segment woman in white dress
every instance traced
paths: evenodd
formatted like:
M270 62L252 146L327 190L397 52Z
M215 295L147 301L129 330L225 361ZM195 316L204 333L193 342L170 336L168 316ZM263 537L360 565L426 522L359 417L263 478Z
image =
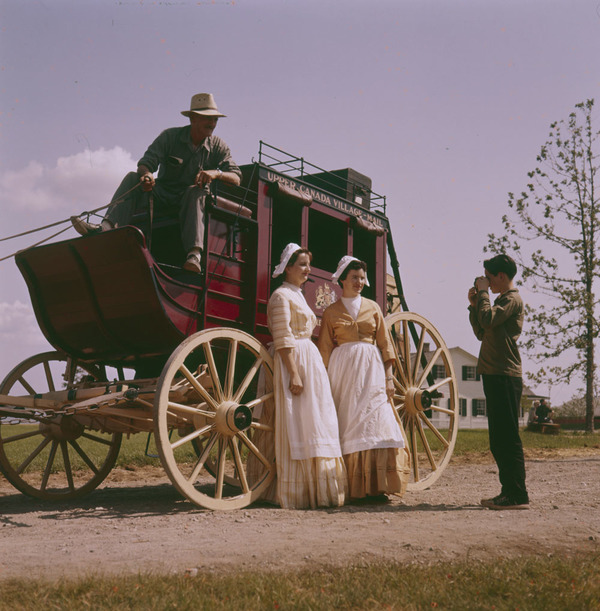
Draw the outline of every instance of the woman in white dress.
M332 391L338 414L342 451L348 474L349 498L385 502L389 493L401 495L405 492L409 474L409 458L402 431L394 413L390 400L394 393L392 369L394 354L382 312L377 303L361 296L361 292L368 283L365 263L351 256L344 256L331 279L338 281L343 290L343 297L328 307L323 314L318 346L329 374Z
M272 335L275 350L274 367L274 381L276 420L275 443L277 474L277 500L283 508L314 508L320 506L339 506L344 503L347 480L339 441L337 417L327 374L320 355L311 338L316 322L316 317L306 302L301 290L310 273L311 253L296 244L288 244L282 254L280 263L273 273L273 278L285 273L285 281L271 296L267 307L268 325Z

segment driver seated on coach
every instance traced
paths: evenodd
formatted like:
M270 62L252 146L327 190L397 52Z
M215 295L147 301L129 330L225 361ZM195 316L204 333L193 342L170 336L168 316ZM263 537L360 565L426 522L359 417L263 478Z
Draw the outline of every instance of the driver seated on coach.
M137 172L128 173L117 189L105 217L100 224L91 223L76 216L70 218L75 230L82 235L104 231L130 224L134 213L141 207L148 207L148 198L143 195L151 191L156 211L176 209L179 217L182 243L187 255L183 268L189 271L200 273L204 233L204 209L211 182L217 180L237 186L241 183L241 171L233 160L228 146L221 138L212 135L219 118L227 116L219 112L211 93L198 93L191 98L190 110L180 112L191 120L189 126L167 128L154 140L137 164ZM158 174L156 180L153 175L157 170Z

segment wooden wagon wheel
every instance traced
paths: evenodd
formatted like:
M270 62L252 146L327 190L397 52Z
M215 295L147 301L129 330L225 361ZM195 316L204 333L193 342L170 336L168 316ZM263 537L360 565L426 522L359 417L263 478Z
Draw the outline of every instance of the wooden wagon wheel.
M450 354L438 331L422 316L409 312L401 312L388 315L386 321L395 350L394 381L396 390L393 402L404 428L411 456L411 479L408 485L409 490L421 490L427 488L438 479L450 460L454 447L458 430L458 386ZM434 365L443 365L442 377L433 379Z
M82 496L96 488L110 472L118 456L122 437L121 433L107 434L92 430L73 415L44 413L35 409L23 409L23 416L19 415L17 410L11 410L11 415L0 420L0 469L13 486L25 494L44 500L61 501ZM26 359L11 371L0 386L0 394L16 396L28 396L71 388L83 375L98 379L106 379L103 370L97 367L79 364L60 352L47 352Z
M244 507L261 497L275 477L274 436L273 370L272 358L260 342L246 333L230 328L217 328L202 331L186 339L173 353L166 364L159 380L155 397L154 422L158 451L165 470L179 492L196 504L209 509L234 509Z

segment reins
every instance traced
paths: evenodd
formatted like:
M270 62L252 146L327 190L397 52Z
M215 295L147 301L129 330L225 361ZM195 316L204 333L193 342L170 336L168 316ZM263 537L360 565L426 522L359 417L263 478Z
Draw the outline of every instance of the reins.
M61 225L65 223L70 223L70 217L65 219L43 226L6 237L0 238L0 242L2 242L21 237ZM140 182L123 194L117 199L112 201L107 204L89 211L84 211L77 216L87 216L87 218L96 213L107 208L116 203L117 203L130 193L139 187ZM21 249L7 256L0 258L0 262L13 257L19 252L28 248L32 248L40 245L63 233L69 229L69 226L31 245L24 249Z

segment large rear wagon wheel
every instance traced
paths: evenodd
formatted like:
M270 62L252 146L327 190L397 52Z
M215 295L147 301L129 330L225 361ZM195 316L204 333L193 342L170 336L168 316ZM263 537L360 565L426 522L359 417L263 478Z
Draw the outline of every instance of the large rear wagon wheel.
M439 478L450 460L454 447L458 430L458 386L449 350L438 331L422 316L409 312L401 312L388 315L386 321L395 350L394 381L396 391L393 400L395 408L404 428L411 457L411 479L408 485L408 490L420 490L428 488ZM434 365L444 366L435 370L435 374L442 373L441 377L434 378Z
M13 486L25 494L46 501L60 501L72 499L85 495L94 489L105 479L117 460L122 437L120 433L106 434L93 430L78 421L75 415L55 414L35 409L17 409L9 405L4 406L3 417L0 421L0 469ZM29 396L72 388L82 376L89 376L96 380L106 379L101 368L80 364L59 352L47 352L26 359L11 371L0 385L0 394L16 396Z
M202 331L186 339L173 353L166 364L159 380L155 396L154 421L158 451L163 465L173 484L182 495L201 507L217 510L242 508L259 499L270 485L275 475L274 436L273 371L272 358L260 342L246 333L230 328L216 328Z

